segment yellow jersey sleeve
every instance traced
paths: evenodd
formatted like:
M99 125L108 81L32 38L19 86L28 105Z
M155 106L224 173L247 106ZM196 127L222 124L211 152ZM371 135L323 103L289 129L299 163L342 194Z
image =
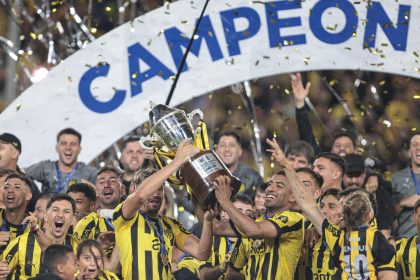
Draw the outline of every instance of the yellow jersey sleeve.
M179 249L184 250L184 246L185 242L191 234L191 233L187 231L183 225L176 220L170 218L163 215L162 219L170 224L172 231L174 235L176 245Z
M97 214L93 212L79 221L74 229L73 234L79 243L84 240L87 239L94 239L93 237L96 224L96 218Z
M329 248L329 249L333 251L335 249L336 245L336 244L339 240L340 234L341 234L341 230L337 227L329 223L327 219L324 219L322 226L322 239Z
M280 236L287 233L295 233L301 237L303 238L303 233L304 221L304 217L299 213L290 211L286 211L286 212L279 213L270 218L266 219L269 221L275 226L277 230L278 236Z
M98 278L100 280L119 280L119 277L114 273L110 271L106 270L104 270Z
M232 252L229 258L228 265L235 269L235 270L240 272L243 268L248 262L248 253L247 255L249 244L249 240L245 238L239 238L237 240L233 246Z
M137 219L139 215L138 211L132 219L126 219L123 215L122 211L122 207L123 203L121 203L114 209L113 220L113 224L115 227L115 232L117 232L129 229L136 219Z
M386 239L382 233L376 230L373 243L372 253L377 263L376 271L389 270L396 270L396 256L394 247L387 242Z
M19 245L20 237L18 237L10 242L7 246L3 252L2 256L2 260L5 260L9 267L11 272L18 266L19 262L18 263L19 257Z

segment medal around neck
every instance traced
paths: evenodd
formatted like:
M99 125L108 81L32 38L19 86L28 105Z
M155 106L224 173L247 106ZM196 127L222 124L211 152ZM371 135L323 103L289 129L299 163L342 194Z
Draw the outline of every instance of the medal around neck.
M188 114L181 110L170 107L160 104L153 107L149 113L149 118L151 129L150 135L143 137L140 141L140 145L145 149L154 149L158 153L163 150L168 151L172 151L174 156L177 148L182 140L189 138L195 143L197 133L192 126L192 120L195 115L199 115L201 120L203 119L203 114L201 110L197 109ZM180 179L181 184L188 184L201 206L205 210L214 207L216 203L215 190L213 182L218 175L226 175L231 177L232 195L235 195L239 189L240 185L239 179L232 175L213 150L203 150L190 157L189 161L185 163L177 177Z

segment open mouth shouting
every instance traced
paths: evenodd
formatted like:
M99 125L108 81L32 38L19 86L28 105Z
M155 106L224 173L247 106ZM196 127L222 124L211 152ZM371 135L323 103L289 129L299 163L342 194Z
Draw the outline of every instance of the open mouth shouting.
M103 191L103 197L108 200L113 198L114 192L112 189L107 189Z
M6 201L7 203L11 203L15 202L16 198L15 195L11 194L8 194L6 197Z

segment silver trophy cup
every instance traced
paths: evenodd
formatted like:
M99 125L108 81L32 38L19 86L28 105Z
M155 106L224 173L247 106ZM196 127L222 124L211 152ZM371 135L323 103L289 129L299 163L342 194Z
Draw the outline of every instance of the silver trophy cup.
M181 110L170 108L165 105L159 104L152 108L149 114L149 119L151 127L151 134L141 139L139 144L145 149L153 149L153 147L165 148L175 151L182 140L189 138L194 141L196 134L192 124L192 120L194 115L198 114L202 120L204 114L198 109L194 110L188 114ZM198 153L190 157L189 161L180 169L181 180L188 184L191 188L194 195L201 205L202 209L209 209L215 205L216 201L213 182L218 175L226 175L231 177L232 195L236 194L240 187L240 183L239 179L232 175L214 151L210 150L203 150Z

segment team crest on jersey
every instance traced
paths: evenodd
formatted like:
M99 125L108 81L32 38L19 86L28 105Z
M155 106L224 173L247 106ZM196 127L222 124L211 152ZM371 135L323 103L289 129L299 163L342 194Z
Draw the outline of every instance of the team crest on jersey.
M264 241L260 239L255 239L257 240L253 240L251 250L251 252L257 254L265 252L265 245Z
M288 222L288 218L289 217L285 216L282 215L278 217L278 221L279 220L283 223L287 223Z
M329 224L327 228L328 231L331 232L332 235L336 237L340 236L339 235L339 230L335 227L333 225Z

